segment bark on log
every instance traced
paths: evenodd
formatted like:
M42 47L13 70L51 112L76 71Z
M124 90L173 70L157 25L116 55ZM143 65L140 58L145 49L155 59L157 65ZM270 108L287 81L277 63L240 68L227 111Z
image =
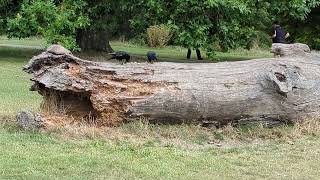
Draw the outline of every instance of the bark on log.
M151 120L166 123L170 122L205 123L222 125L232 122L255 122L259 121L268 122L296 121L303 117L312 115L317 117L320 106L320 58L307 53L297 54L276 59L263 59L235 62L228 62L204 64L186 63L172 63L164 62L152 64L142 63L131 63L123 65L112 63L101 63L82 60L70 54L67 50L61 51L61 47L51 47L45 52L32 58L24 68L26 72L33 74L32 80L35 84L32 89L38 91L44 96L45 104L52 108L52 98L56 108L62 109L69 114L79 117L95 117L99 125L116 125L129 118L140 117L147 117ZM277 45L283 51L299 46ZM55 52L55 48L60 50Z

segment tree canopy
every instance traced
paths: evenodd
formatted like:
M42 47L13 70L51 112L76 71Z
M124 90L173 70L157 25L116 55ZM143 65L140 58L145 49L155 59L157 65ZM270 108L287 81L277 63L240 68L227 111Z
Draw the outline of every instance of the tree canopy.
M70 49L75 50L83 49L84 50L100 50L111 51L110 46L108 49L108 40L115 35L124 34L132 36L144 33L148 27L152 25L163 24L167 25L172 29L174 39L173 43L187 47L194 48L205 48L211 53L213 49L213 43L218 43L224 49L242 47L250 47L254 41L268 41L268 35L272 21L277 19L290 28L302 23L309 18L310 13L320 5L320 1L316 0L296 0L292 1L256 0L139 0L120 0L118 1L110 0L25 0L21 1L11 0L0 0L0 21L1 23L0 32L5 33L10 37L17 37L22 38L32 36L44 36L49 43L60 43ZM303 40L300 34L296 39ZM315 30L311 30L307 33L311 33Z

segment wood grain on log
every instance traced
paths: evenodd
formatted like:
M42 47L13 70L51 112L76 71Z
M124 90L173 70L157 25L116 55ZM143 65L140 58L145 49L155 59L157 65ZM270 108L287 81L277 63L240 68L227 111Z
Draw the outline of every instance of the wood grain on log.
M266 122L289 121L295 121L305 116L316 115L320 108L320 58L309 54L303 54L275 59L261 59L245 61L200 64L190 63L172 63L164 62L152 64L144 63L130 63L123 65L112 63L100 63L82 60L70 54L60 54L47 51L37 56L33 57L24 69L27 73L32 73L35 84L32 89L40 92L44 97L45 102L54 96L57 107L63 108L68 113L75 116L83 117L94 116L100 125L116 125L129 118L142 117L147 117L151 120L162 122L176 122L224 124L232 122L243 122L262 121Z

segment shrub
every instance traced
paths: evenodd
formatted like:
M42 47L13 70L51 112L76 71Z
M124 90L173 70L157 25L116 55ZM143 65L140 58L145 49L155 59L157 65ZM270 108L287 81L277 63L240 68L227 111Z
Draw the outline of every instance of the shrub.
M318 38L314 40L313 48L317 50L320 50L320 38Z
M165 47L170 39L171 37L170 29L165 25L161 24L162 25L158 25L150 26L147 30L147 35L148 45L151 47Z
M71 50L76 51L80 50L76 42L76 33L78 29L86 28L89 24L89 17L81 12L86 8L86 2L81 0L75 1L66 0L61 2L58 6L54 1L50 0L35 0L31 2L27 1L23 1L20 12L13 18L8 20L7 36L12 37L24 38L34 36L41 36L46 38L47 44L58 43ZM1 24L0 29L1 31Z
M135 45L142 46L146 46L146 34L143 33L143 34L138 35L133 38L129 40L129 42Z

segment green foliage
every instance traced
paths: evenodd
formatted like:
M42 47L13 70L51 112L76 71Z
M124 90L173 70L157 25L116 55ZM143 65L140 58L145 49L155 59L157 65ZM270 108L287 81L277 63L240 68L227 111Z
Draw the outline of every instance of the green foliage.
M250 48L254 42L263 42L268 44L265 38L256 41L256 37L267 37L273 20L280 20L283 24L287 24L290 28L293 22L300 22L306 19L312 10L320 5L320 0L300 0L288 1L252 0L248 1L240 0L131 0L133 1L121 0L117 1L111 0L97 0L93 1L85 0L26 0L17 2L12 0L2 0L0 4L0 22L6 26L10 37L26 37L36 35L46 36L48 43L59 42L68 47L68 48L77 49L76 35L78 30L87 29L91 29L106 32L112 36L118 36L124 34L131 37L135 35L139 35L145 32L147 28L154 25L163 24L170 26L172 30L173 44L180 45L192 48L202 48L207 49L208 54L212 54L214 42L219 42L223 50L238 48ZM9 23L7 23L6 15L9 15ZM11 18L14 13L15 17Z
M219 42L222 49L225 50L237 48L251 48L255 42L262 42L267 45L272 41L267 38L273 20L280 19L289 19L304 20L308 15L312 9L318 6L320 2L316 0L310 0L307 2L303 0L287 1L269 1L253 0L249 1L237 0L230 1L222 0L184 0L186 1L176 0L172 1L148 0L141 1L135 0L135 3L130 3L132 7L130 12L133 16L130 21L133 29L139 32L150 25L163 23L175 27L174 36L176 44L194 48L206 48L210 55L214 42ZM140 10L135 15L135 9Z
M32 1L24 0L19 13L13 18L8 21L8 26L7 33L9 37L14 37L23 38L33 36L41 36L46 37L47 43L57 43L61 44L70 49L74 50L78 50L75 38L77 29L85 27L89 25L89 20L87 16L82 13L82 12L85 7L86 3L82 1L65 0L60 3L56 3L52 0L34 0Z
M43 35L44 32L46 27L50 26L51 23L54 22L56 14L56 7L52 1L38 1L34 2L30 5L28 1L24 1L22 5L22 7L21 12L17 13L16 17L12 19L8 22L8 36L11 37L16 36L14 37L24 38L32 36Z
M317 42L317 37L319 36L320 24L320 0L295 0L293 1L278 1L276 4L275 2L271 12L275 16L271 17L276 20L279 20L282 25L286 27L286 29L290 32L291 36L289 39L290 42L299 42L308 44L312 48L316 49L320 46Z
M311 28L307 28L303 29L304 31L304 33L302 34L295 34L298 36L297 41L299 42L303 42L309 44L313 49L320 50L320 38L319 34L320 30L320 26L315 26Z
M283 1L279 1L273 2L271 4L271 9L270 9L275 18L279 18L288 22L292 21L293 20L299 20L301 21L306 19L313 8L315 8L320 5L320 1L318 0L291 0L289 1L287 0Z
M320 7L313 9L305 21L297 21L297 20L290 22L288 28L290 32L294 38L294 41L300 42L308 44L311 48L315 49L320 50L320 44L319 39L320 39L319 35L320 29Z
M7 26L6 28L7 22L7 18L9 18L14 15L16 11L20 8L20 4L19 1L9 0L0 0L0 35L5 33Z
M146 40L147 38L145 33L143 33L138 35L137 35L130 39L129 42L129 43L140 46L145 46L147 45Z
M143 3L137 3L136 6L140 6L140 9L143 9L142 12L148 12L143 17L139 15L134 16L131 20L132 27L138 30L146 24L164 23L170 25L174 30L176 41L175 43L186 47L195 48L203 47L210 50L211 44L215 39L223 39L224 36L229 34L228 27L221 25L221 27L222 37L217 32L217 25L220 25L217 18L216 18L219 14L218 10L222 7L232 12L231 15L236 14L238 9L238 13L246 13L246 10L244 6L240 6L232 1L225 3L220 2L203 0L199 1L194 0L182 1L164 1L150 0Z

